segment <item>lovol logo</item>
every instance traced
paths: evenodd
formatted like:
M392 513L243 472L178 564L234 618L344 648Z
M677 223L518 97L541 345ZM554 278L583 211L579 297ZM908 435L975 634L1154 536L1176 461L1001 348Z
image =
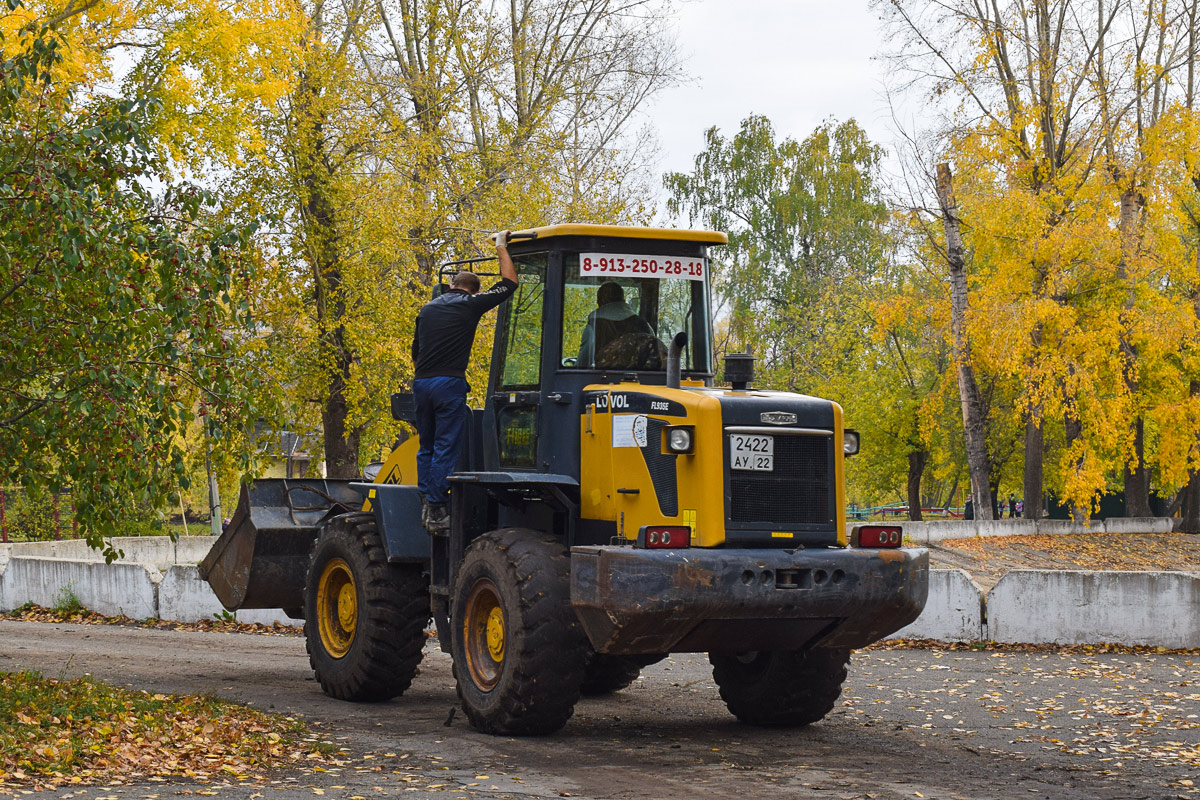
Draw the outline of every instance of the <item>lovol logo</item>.
M797 414L788 412L763 412L760 416L761 422L776 425L784 425L795 424L797 421Z

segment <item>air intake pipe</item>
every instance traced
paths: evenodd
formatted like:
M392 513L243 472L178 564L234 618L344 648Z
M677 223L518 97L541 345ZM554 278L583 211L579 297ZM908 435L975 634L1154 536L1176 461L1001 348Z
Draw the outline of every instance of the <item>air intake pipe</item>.
M742 391L749 389L754 377L754 357L749 353L728 353L725 357L725 380L730 383L733 390Z
M668 350L666 369L666 388L680 388L681 370L681 354L688 341L687 332L678 332L673 339Z

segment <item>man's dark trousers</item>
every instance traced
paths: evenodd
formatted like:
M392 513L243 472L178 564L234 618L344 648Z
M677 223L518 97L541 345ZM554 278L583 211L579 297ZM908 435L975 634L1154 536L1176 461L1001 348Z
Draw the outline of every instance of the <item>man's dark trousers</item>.
M448 476L455 470L460 451L468 413L466 398L468 383L464 378L439 376L414 380L413 385L416 414L416 423L420 444L417 456L418 486L423 496L431 503L446 503L449 498Z

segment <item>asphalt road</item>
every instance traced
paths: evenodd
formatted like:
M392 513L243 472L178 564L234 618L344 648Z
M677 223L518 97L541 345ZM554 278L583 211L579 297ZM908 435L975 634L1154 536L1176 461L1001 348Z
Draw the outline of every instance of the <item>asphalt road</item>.
M705 656L676 656L646 669L634 686L609 698L582 700L568 726L556 736L532 739L493 738L472 731L458 712L449 660L431 642L421 673L406 696L382 705L353 705L325 698L312 678L301 638L0 621L0 670L35 669L52 676L90 674L113 683L164 693L210 692L279 712L299 714L345 749L343 763L324 772L303 768L280 772L266 783L196 785L176 782L63 790L30 797L162 798L201 793L231 798L403 797L580 798L1063 798L1189 798L1200 792L1200 656L877 650L856 654L839 707L821 723L796 731L754 729L735 722L719 699Z

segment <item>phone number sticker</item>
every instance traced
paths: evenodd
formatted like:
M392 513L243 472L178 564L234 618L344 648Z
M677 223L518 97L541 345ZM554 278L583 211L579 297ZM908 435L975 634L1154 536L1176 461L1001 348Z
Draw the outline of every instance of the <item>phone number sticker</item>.
M580 276L613 276L663 278L680 278L703 281L706 276L706 260L701 258L688 258L626 254L596 253L580 253Z

